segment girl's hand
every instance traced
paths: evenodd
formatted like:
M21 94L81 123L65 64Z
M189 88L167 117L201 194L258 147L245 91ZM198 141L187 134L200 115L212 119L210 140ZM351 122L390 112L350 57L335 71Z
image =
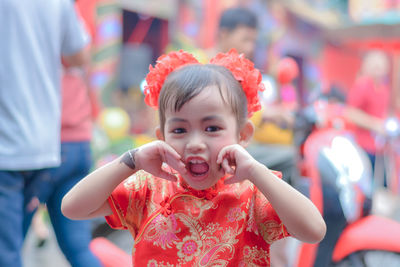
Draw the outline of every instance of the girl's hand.
M220 164L223 170L227 173L232 174L232 177L224 181L227 184L237 183L247 179L251 178L251 173L253 169L258 163L243 147L237 144L233 144L235 145L230 145L222 148L218 155L217 160L217 164Z
M186 173L185 164L181 160L181 156L169 145L163 141L157 140L159 141L154 141L139 147L135 154L135 162L137 170L141 169L152 174L157 177L172 181L176 181L176 176L173 174L168 172L162 168L163 163L165 163L175 170L182 174Z

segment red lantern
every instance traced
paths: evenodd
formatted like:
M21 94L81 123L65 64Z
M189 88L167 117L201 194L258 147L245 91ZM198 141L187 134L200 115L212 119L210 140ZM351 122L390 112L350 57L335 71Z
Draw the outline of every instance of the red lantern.
M285 57L280 60L278 64L277 71L277 78L278 82L282 85L290 83L294 79L298 76L299 72L299 70L298 66L296 62L293 58L289 57Z

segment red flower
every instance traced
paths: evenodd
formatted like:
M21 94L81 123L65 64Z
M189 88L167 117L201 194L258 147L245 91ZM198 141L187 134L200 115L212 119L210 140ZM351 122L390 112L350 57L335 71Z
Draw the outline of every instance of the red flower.
M197 64L199 63L195 57L191 54L181 50L179 51L175 51L165 55L160 56L157 60L155 67L149 66L149 71L150 71L146 77L146 84L144 91L146 104L157 109L158 105L158 100L161 89L167 76L172 72L182 66L189 64Z
M231 49L228 53L220 53L210 60L210 64L214 64L223 66L230 70L235 78L239 81L246 95L248 104L248 118L255 112L261 109L261 105L259 99L258 92L264 90L264 86L262 82L262 77L260 71L254 67L254 64L249 60L245 58L243 54L238 54L235 49ZM150 72L146 77L147 84L144 91L146 104L152 107L158 108L158 100L161 89L167 76L176 69L188 64L200 64L195 57L191 54L181 50L177 52L171 52L158 58L155 67L150 66L149 68Z
M215 64L223 66L230 70L235 78L239 81L245 93L247 98L247 102L248 116L249 118L255 112L261 109L258 92L264 91L265 90L264 86L262 82L262 76L259 70L255 68L253 63L249 60L245 58L243 54L238 54L235 49L231 49L228 53L221 53L216 56L212 59L210 61L211 64Z

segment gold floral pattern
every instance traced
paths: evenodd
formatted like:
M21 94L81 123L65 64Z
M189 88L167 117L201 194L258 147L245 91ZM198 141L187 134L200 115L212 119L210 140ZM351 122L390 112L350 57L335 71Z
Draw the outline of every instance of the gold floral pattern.
M282 232L283 226L282 224L272 220L264 223L259 226L261 234L264 239L268 244L272 244L275 241L287 236L287 233L286 235Z
M134 266L265 266L269 266L269 249L272 242L289 235L287 231L268 201L251 183L246 181L239 185L219 185L210 192L206 190L195 192L189 188L162 179L158 179L144 172L137 172L134 178L118 186L112 194L109 201L113 210L113 214L105 218L112 227L121 228L121 224L135 236L135 240L132 258ZM141 185L135 185L133 181L137 181Z
M179 240L176 234L180 232L180 229L178 229L178 225L175 216L173 215L166 217L162 215L158 215L149 225L147 230L143 238L149 241L153 241L154 246L160 246L162 249L171 248L171 245L178 240Z
M196 238L192 236L186 236L181 242L177 243L176 247L178 250L178 254L177 252L178 257L182 259L186 262L192 261L191 260L195 257L196 257L200 254L202 245L202 242Z
M147 267L176 267L176 265L175 264L165 263L164 262L164 261L159 262L153 259L151 260L147 263Z
M251 247L247 246L246 245L243 249L244 259L239 262L238 266L241 267L265 266L263 264L267 263L268 265L270 264L269 255L269 251L266 251L262 249L260 249L256 246Z
M241 220L245 218L246 216L245 212L239 207L233 207L228 210L227 216L227 220L230 222L240 221Z

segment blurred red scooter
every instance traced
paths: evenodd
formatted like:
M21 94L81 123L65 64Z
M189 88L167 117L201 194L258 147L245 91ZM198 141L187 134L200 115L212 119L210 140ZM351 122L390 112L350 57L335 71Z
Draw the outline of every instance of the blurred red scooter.
M400 266L400 223L391 219L370 214L373 190L371 165L364 151L354 142L350 133L345 130L344 124L345 120L340 116L344 108L336 103L331 103L325 100L318 100L312 106L305 108L298 112L295 124L295 141L299 146L299 166L302 176L299 180L296 187L311 199L323 215L327 226L327 233L325 239L318 244L303 244L292 240L289 247L292 266L302 267L347 266L382 266L386 267L395 266Z
M90 246L91 251L97 256L104 267L128 267L132 266L131 255L130 255L106 238L104 237L96 237L91 241Z

